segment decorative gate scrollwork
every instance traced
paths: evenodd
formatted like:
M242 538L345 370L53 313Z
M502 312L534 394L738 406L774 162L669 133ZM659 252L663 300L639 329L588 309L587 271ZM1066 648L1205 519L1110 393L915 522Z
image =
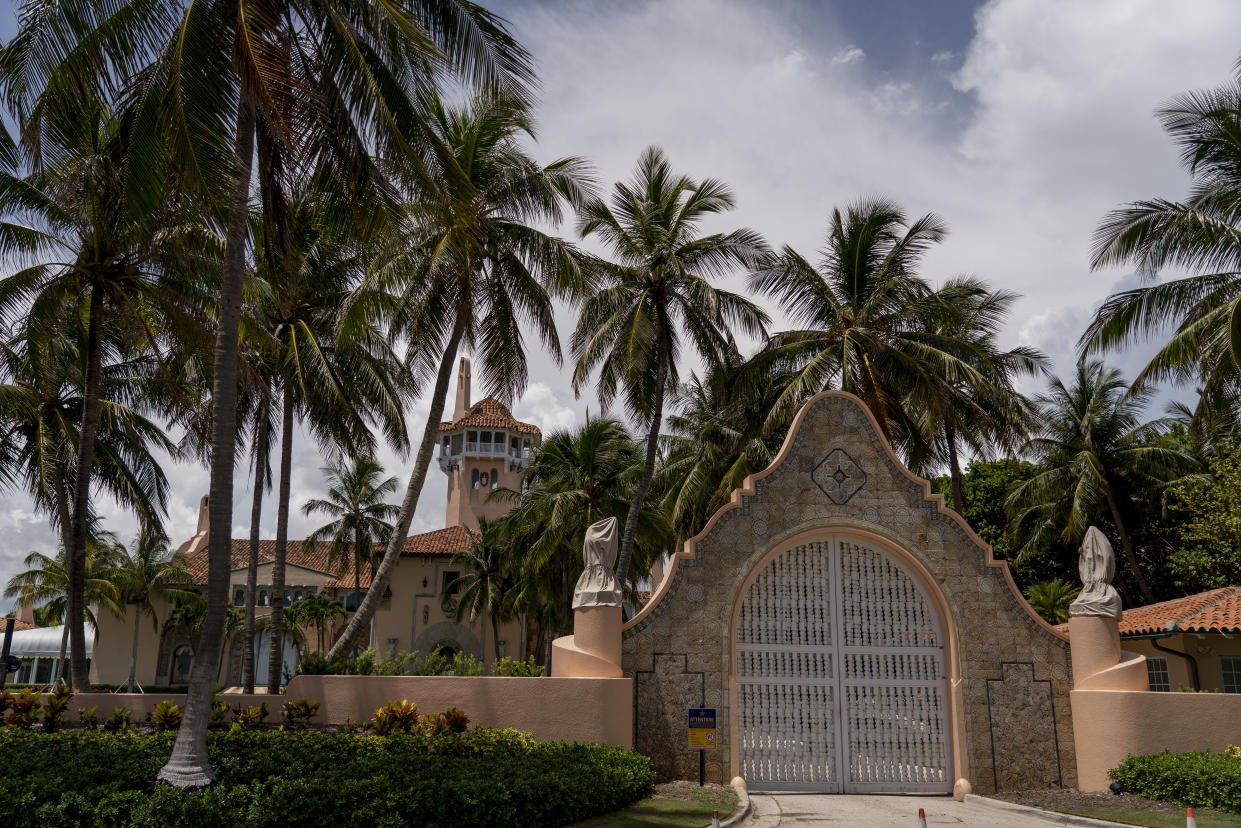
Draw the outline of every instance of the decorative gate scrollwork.
M941 621L918 583L891 556L855 538L833 537L787 549L768 562L750 585L741 603L736 634L736 667L740 772L752 789L845 792L948 792L952 787L947 716L947 690Z

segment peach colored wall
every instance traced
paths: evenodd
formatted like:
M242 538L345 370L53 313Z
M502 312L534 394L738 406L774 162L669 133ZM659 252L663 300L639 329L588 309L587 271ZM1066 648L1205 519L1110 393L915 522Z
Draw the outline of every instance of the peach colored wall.
M348 718L358 723L368 720L377 708L392 700L406 699L417 703L422 712L441 712L452 705L466 711L474 727L510 727L531 733L536 739L601 743L631 747L633 732L633 680L626 678L546 678L295 676L282 696L224 696L229 703L258 704L266 700L272 713L269 722L279 722L279 706L288 699L309 698L321 701L317 724L338 724ZM78 708L97 707L101 716L107 716L116 705L133 709L135 721L142 719L155 704L166 697L184 705L184 694L76 694L70 702L70 719L75 721Z
M120 683L128 679L132 648L134 610L131 605L126 605L124 618L119 618L108 611L96 611L95 615L98 625L91 663L91 681L101 683ZM170 610L168 603L154 598L153 603L157 618L156 624L146 615L141 616L139 624L139 640L136 676L140 683L155 683L160 637L159 629L167 618Z
M1241 636L1235 636L1230 639L1218 634L1204 634L1201 638L1196 634L1183 634L1159 640L1160 646L1192 655L1197 663L1200 683L1202 689L1211 691L1221 689L1223 683L1220 656L1241 656ZM1124 649L1143 654L1149 658L1165 657L1168 665L1170 687L1174 692L1181 686L1190 686L1189 668L1185 659L1156 650L1150 640L1140 640L1124 639Z
M1219 751L1231 744L1241 744L1241 694L1165 693L1141 691L1075 690L1070 693L1078 768L1079 789L1085 791L1105 790L1110 783L1107 772L1129 756L1163 752Z
M472 469L490 475L493 470L499 473L500 487L517 491L521 489L522 471L509 471L507 457L481 458L461 457L459 469L447 472L448 484L445 526L461 525L471 529L477 529L479 515L491 521L505 514L513 507L511 502L499 499L489 500L491 493L490 487L472 488ZM507 432L508 440L515 436L513 432ZM529 435L518 435L525 438Z

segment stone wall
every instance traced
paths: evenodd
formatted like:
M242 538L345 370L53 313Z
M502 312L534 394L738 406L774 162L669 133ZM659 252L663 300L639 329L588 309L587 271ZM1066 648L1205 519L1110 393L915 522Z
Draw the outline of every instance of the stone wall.
M720 747L706 756L707 777L726 783L738 769L730 722L733 619L743 581L768 551L806 533L857 531L879 536L906 552L925 578L937 585L951 617L942 621L955 632L948 660L955 743L954 776L967 778L977 792L1037 784L1075 786L1076 776L1069 698L1069 655L1067 641L1038 618L1018 594L1005 565L993 559L989 548L918 479L899 464L861 400L840 392L826 392L809 401L798 414L780 454L771 467L750 479L675 559L648 605L624 628L622 667L635 681L635 746L654 760L658 772L669 778L694 778L697 774L697 753L686 748L685 716L688 707L717 707Z

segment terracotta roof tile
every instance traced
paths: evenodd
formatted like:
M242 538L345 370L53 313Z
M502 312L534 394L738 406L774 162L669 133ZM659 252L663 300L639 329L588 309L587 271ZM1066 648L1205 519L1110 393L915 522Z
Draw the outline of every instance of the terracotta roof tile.
M14 618L14 632L24 631L38 628L38 625L20 619ZM2 634L8 621L0 619L0 634Z
M453 526L440 530L409 536L402 552L402 557L450 557L469 545L468 530L460 526ZM325 588L353 590L354 585L354 576L351 570L339 575L336 579L325 584ZM366 567L360 574L360 588L369 588L371 581L371 571Z
M1177 630L1196 632L1228 632L1241 630L1241 587L1225 587L1124 611L1119 627L1121 636L1161 633L1169 631L1169 622L1174 623Z
M541 431L537 426L516 420L508 409L496 399L488 396L471 406L463 416L454 422L442 422L439 427L440 432L451 431L466 427L483 428L502 428L525 434L540 435Z
M401 557L448 557L468 546L467 530L459 525L444 529L408 536ZM353 576L351 571L337 572L328 565L330 542L318 542L305 549L302 540L289 540L286 552L286 564L338 576L325 585L330 588L353 588ZM203 585L207 583L207 553L205 548L193 556L184 558L185 564L196 584ZM249 540L233 538L230 569L234 571L248 566ZM258 558L260 566L274 560L275 540L260 540ZM369 573L362 572L362 587L370 586ZM179 552L188 546L184 543Z

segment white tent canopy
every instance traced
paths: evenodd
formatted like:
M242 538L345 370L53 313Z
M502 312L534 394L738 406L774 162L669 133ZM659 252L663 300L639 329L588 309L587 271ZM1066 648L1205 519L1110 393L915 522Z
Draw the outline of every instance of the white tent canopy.
M64 627L59 625L52 627L46 627L14 632L9 654L20 657L50 656L59 658ZM86 651L88 658L93 652L95 633L91 625L85 624Z

